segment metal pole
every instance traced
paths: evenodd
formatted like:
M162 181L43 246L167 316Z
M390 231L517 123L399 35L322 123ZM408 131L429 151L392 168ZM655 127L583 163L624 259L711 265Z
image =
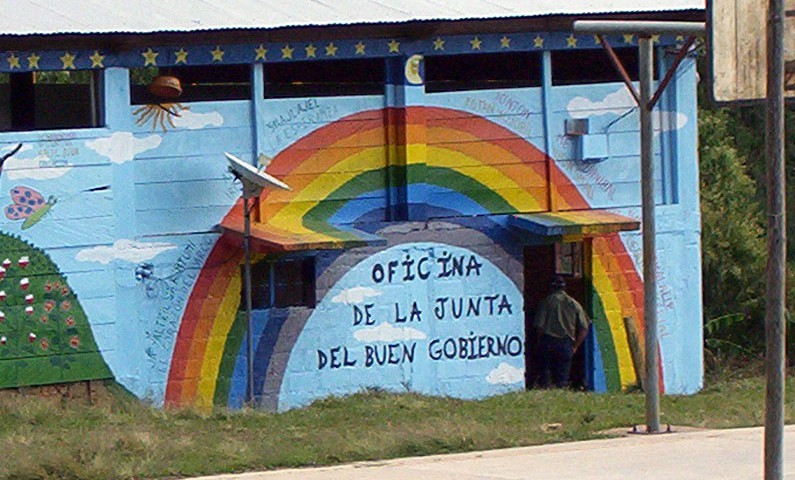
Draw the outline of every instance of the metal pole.
M785 174L784 153L784 81L783 38L784 0L770 0L768 16L767 61L768 66L766 131L768 199L768 250L766 304L766 362L767 384L766 392L764 476L765 480L781 480L783 476L783 455L785 352L785 292L786 258Z
M247 365L247 378L246 401L250 406L253 402L254 397L253 390L253 382L254 376L253 372L252 317L251 280L250 238L250 216L249 197L244 195L244 255L245 259L244 266L245 309L247 330L246 331Z
M674 33L694 36L702 34L706 31L705 24L700 22L595 21L574 21L573 26L574 31L600 35L634 32L639 38L640 100L641 145L643 248L644 308L645 340L645 364L646 420L648 433L660 433L659 364L659 342L657 329L656 286L656 241L654 179L654 158L652 116L654 105L659 98L660 92L652 98L653 64L653 43L650 37L654 34ZM670 71L660 87L661 92L673 74ZM674 70L685 54L680 57L672 68Z
M583 32L606 35L611 34L621 34L634 33L639 35L668 34L703 35L706 31L706 26L704 22L660 21L645 21L631 20L627 21L613 20L578 20L573 22L573 30L577 32Z
M653 43L648 35L640 35L639 39L640 121L641 148L642 226L643 252L644 307L645 343L645 396L647 433L658 433L660 429L659 384L656 290L656 242L654 176L654 157L652 111L650 103L653 92Z

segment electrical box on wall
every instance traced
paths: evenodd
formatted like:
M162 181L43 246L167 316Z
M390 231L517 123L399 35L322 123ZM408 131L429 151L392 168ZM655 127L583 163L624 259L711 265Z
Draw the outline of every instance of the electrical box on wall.
M589 162L596 162L604 160L609 156L609 149L607 135L603 134L589 134L580 136L575 139L575 155L577 160Z
M609 156L609 148L608 139L606 134L600 134L590 133L590 125L588 119L567 119L565 123L565 130L567 135L573 137L575 145L575 159L588 162L596 162L604 160Z

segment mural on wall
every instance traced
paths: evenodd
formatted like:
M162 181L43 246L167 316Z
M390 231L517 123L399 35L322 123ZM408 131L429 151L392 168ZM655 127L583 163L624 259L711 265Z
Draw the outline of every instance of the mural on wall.
M161 241L142 241L132 238L118 238L114 225L121 221L114 210L114 197L123 198L123 190L113 183L114 171L144 154L152 155L164 141L163 135L149 134L137 135L128 131L75 131L26 133L27 142L3 147L1 182L8 195L0 222L0 260L6 258L12 265L0 267L3 277L0 281L0 360L0 388L110 378L116 373L127 376L137 360L139 339L149 338L146 332L133 332L138 326L129 322L117 323L117 317L126 320L133 317L117 311L117 287L127 282L134 284L135 264L176 249L177 244ZM224 122L216 112L188 115L175 125L186 131ZM126 328L132 329L125 343L126 355L116 355L119 332ZM144 128L158 128L160 118L154 115L145 122ZM160 372L165 377L168 360L161 360ZM170 356L170 339L160 355ZM22 258L24 270L17 266L17 258ZM26 281L25 289L12 283ZM125 312L135 312L135 306L130 304ZM54 193L45 199L44 191ZM156 375L146 381L156 382Z
M135 124L139 126L145 126L151 123L151 130L154 131L159 127L163 133L167 132L169 128L174 129L178 127L173 119L181 117L182 112L191 108L175 101L174 103L166 103L146 104L136 109L132 114L136 117Z
M91 234L100 242L104 230L96 221L102 214L106 202L94 201L90 210L85 207L88 197L94 199L105 194L91 189L103 180L96 165L86 167L81 138L74 132L45 132L28 136L28 141L4 146L1 182L8 196L3 207L4 218L0 219L0 375L0 387L18 387L112 378L113 374L104 358L89 319L89 308L98 306L93 294L78 297L75 288L84 286L87 278L94 284L99 279L90 272L76 271L70 261L73 255L69 246L83 244L85 236ZM61 199L67 191L67 202L56 204L56 196ZM80 178L70 175L76 168L83 170ZM94 225L91 229L84 222L89 216ZM55 193L45 198L44 192Z
M57 383L91 379L111 378L112 374L103 359L94 340L87 317L78 299L65 278L46 254L23 240L0 232L0 256L6 256L0 265L0 388Z
M422 85L422 56L389 49L395 60L402 57L401 86L386 85L386 95L304 98L255 98L248 100L129 105L125 95L105 99L109 128L22 134L30 140L4 165L0 222L0 260L11 262L0 269L0 367L0 387L112 377L140 397L175 406L242 406L246 389L245 322L240 310L243 214L239 188L228 173L222 151L255 160L293 187L293 191L266 191L255 209L256 261L305 252L315 257L317 305L254 311L254 392L261 406L273 410L299 407L324 396L349 394L370 387L472 398L524 388L523 245L529 240L508 226L511 214L602 208L632 216L638 204L637 133L621 84L553 86L547 99L539 88L427 93ZM593 385L596 390L620 390L637 382L622 319L641 319L643 303L636 233L594 236L590 268L594 321ZM670 237L661 252L661 338L682 343L686 315L698 311L698 294L678 294L690 270L677 270L682 248ZM609 129L609 160L591 163L574 158L574 142L563 133L568 118L589 118L594 129ZM677 393L698 388L693 357L665 351L661 380L674 378ZM661 221L660 236L692 237L698 226L675 211ZM473 53L474 45L465 37L426 41L427 52ZM662 117L660 134L682 128L695 143L694 122L679 114ZM104 71L109 93L129 88L129 74L124 67ZM571 48L562 34L554 34L533 48ZM504 51L498 37L484 36L483 51ZM125 66L141 66L139 52L118 54ZM692 159L672 148L659 157ZM661 189L667 208L673 197L671 185ZM242 46L234 63L252 61ZM359 58L352 41L344 58ZM697 270L697 247L687 257ZM368 42L367 56L381 54ZM201 65L198 45L191 59ZM36 267L50 273L29 275Z
M10 192L13 204L6 207L5 212L6 217L12 220L23 220L21 228L24 230L29 228L38 223L56 202L56 198L51 196L46 202L44 197L34 189L23 186L18 186L13 188Z
M546 211L549 194L564 209L586 209L590 206L553 164L548 178L545 154L510 130L478 115L444 108L408 107L401 115L367 112L354 114L315 130L272 158L268 171L291 184L294 191L266 191L261 198L260 223L284 242L296 237L309 238L320 244L345 244L352 236L337 226L381 216L373 213L386 207L372 199L385 197L393 187L385 178L404 178L409 197L423 203L411 205L445 213L452 222L456 216ZM193 405L201 407L229 404L233 392L244 391L246 378L239 368L246 363L240 345L245 330L237 310L240 302L240 272L241 252L237 238L231 236L219 242L210 254L192 292L182 320L173 355L165 399L168 405ZM636 382L623 325L623 317L642 318L642 281L617 233L595 240L593 274L597 381L613 391ZM329 373L332 351L327 349L325 370L318 375L319 353L295 350L297 345L306 345L300 333L284 330L295 323L304 324L310 312L305 309L272 310L259 323L255 351L258 374L257 395L265 397L282 396L270 402L282 408L308 402L311 392L299 395L291 385L303 381L299 369L313 367L315 372L306 375L322 383L321 392L350 393L362 386L354 381L325 384L318 378ZM409 150L427 141L425 161L387 167L382 146L384 118L404 119ZM332 300L352 288L376 288L370 285L334 281L308 325L328 321L327 311L340 306ZM478 391L462 384L445 390L445 394L462 397L505 391L486 381ZM357 330L350 313L340 319L339 342L352 337ZM511 372L521 364L508 362L501 368L498 361L491 378L513 378ZM406 335L427 336L416 341L430 342L432 332L414 327ZM363 347L357 347L355 359L350 349L348 361L367 362ZM377 253L355 269L363 273L383 254ZM227 220L241 217L240 202L228 213ZM404 382L421 384L423 376L419 373ZM343 367L330 375L340 377L349 368ZM335 361L346 362L340 348ZM489 372L477 372L481 383ZM403 370L395 368L395 381Z
M317 398L350 393L370 386L396 391L412 391L434 395L475 398L524 387L524 318L520 288L489 260L469 250L439 243L407 243L390 248L367 258L336 282L303 326L285 368L278 406L280 410L306 405Z

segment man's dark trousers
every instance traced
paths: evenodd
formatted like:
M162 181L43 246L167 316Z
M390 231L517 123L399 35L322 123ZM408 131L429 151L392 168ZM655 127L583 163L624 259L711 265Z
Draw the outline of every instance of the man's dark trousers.
M569 338L559 338L547 335L542 335L538 345L538 351L536 357L537 367L537 371L536 385L541 388L546 388L550 386L550 380L557 388L564 388L568 386L569 382L569 378L573 355L573 346L574 342Z

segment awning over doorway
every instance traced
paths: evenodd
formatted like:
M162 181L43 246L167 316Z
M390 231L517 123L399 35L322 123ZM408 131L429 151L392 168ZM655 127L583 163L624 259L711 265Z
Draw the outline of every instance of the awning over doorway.
M381 245L387 243L383 238L352 228L332 225L325 222L315 222L311 225L303 224L302 232L296 232L272 223L261 223L252 221L250 230L252 249L257 252L264 253L291 252L309 250L329 250L344 249L372 245ZM244 231L244 219L242 214L230 214L221 222L220 227L226 232L243 237Z
M631 231L640 229L640 222L632 218L605 210L581 210L577 211L547 212L542 213L513 215L509 219L509 226L531 234L545 236L584 235L598 235L622 231Z

